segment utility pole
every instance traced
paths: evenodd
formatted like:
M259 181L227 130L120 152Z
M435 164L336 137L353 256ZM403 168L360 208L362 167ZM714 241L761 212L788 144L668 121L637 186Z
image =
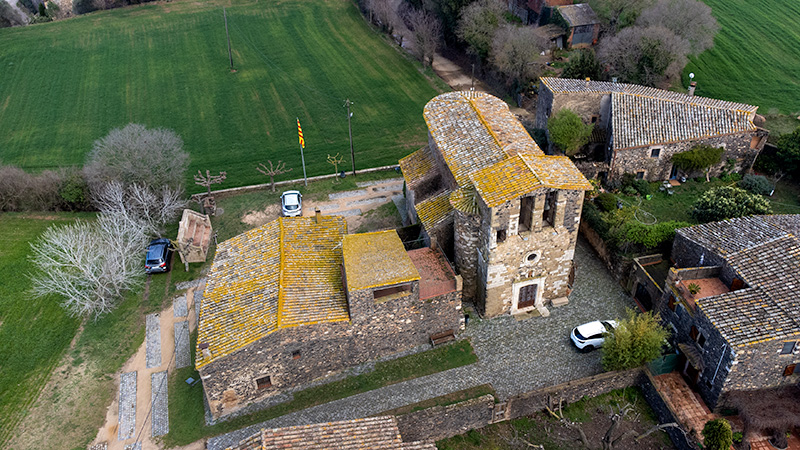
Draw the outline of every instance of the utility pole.
M230 67L231 73L235 71L233 64L231 46L229 34L227 20L226 9L227 8L223 7L223 11L225 24L226 35L227 39L228 49L230 63Z
M470 91L473 92L474 92L475 77L474 75L475 69L475 65L476 64L472 63L472 68L471 83L471 87Z
M355 164L353 143L352 134L351 120L352 114L350 111L350 106L354 103L347 99L345 101L345 105L347 112L348 124L349 138L350 142L351 160L353 176L356 176Z

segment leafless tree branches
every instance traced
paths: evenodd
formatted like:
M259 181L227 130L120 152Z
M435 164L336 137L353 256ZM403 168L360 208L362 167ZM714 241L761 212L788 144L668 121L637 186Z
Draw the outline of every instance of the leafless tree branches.
M540 54L547 47L548 42L536 34L533 27L518 27L511 25L504 25L497 30L492 39L490 57L491 63L502 73L508 77L509 83L516 81L524 83L534 79L542 71L543 65Z
M78 222L60 227L50 227L41 238L31 245L32 251L31 261L38 270L33 279L33 293L39 297L53 294L61 296L61 304L72 316L92 316L96 318L114 309L125 293L140 284L144 274L141 263L146 237L141 228L132 223L110 215L100 214L96 222Z
M623 29L617 35L603 41L598 50L598 55L600 59L611 66L612 73L618 75L624 82L654 86L672 78L677 77L687 62L687 55L690 50L689 42L663 26L652 26L644 27L634 26Z
M658 0L655 4L643 10L635 24L642 26L663 26L689 42L691 54L698 55L707 49L713 47L713 40L720 27L716 20L711 13L711 8L700 1L694 0Z
M198 170L198 174L194 176L195 184L202 186L207 187L207 196L211 196L211 185L216 184L220 184L225 180L227 176L225 171L219 172L219 175L211 175L210 170L206 170L206 174L204 176L200 170Z
M442 30L441 25L437 18L432 14L423 10L410 10L408 18L412 35L414 56L421 61L424 65L431 66L433 62L434 56L440 44L441 40Z
M278 175L290 172L293 168L286 169L286 163L279 160L274 166L271 160L268 160L269 167L260 162L258 167L255 169L270 178L271 190L273 192L275 192L275 186L274 177Z
M134 183L126 188L121 183L112 182L107 184L95 194L93 199L95 204L103 214L116 217L125 222L138 227L148 236L162 236L164 232L164 225L175 219L187 203L183 198L181 191L166 186L155 192L149 188Z

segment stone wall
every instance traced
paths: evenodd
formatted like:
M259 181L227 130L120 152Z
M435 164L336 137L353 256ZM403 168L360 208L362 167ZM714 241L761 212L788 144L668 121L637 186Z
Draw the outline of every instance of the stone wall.
M520 290L524 285L537 284L537 308L557 299L560 304L565 303L569 290L569 277L572 266L584 191L574 191L541 189L528 196L532 201L531 230L521 231L521 199L517 198L490 209L480 199L479 204L481 216L479 249L485 260L485 274L478 278L483 292L476 296L482 300L482 308L486 316L491 317L501 314L527 310L534 307L518 308L517 299ZM543 219L547 193L555 195L555 211L552 225Z
M250 404L321 378L337 373L346 368L412 348L430 344L429 336L447 330L459 330L463 325L460 292L457 291L420 301L417 281L411 295L401 295L374 303L371 290L356 291L351 301L357 306L352 321L306 325L278 330L230 355L221 358L201 368L200 372L209 406L215 418L228 414ZM255 379L270 376L271 386L259 389Z
M477 251L480 240L480 217L467 214L459 210L455 210L454 215L454 231L455 265L463 279L463 286L462 297L466 300L473 301L476 299L476 295L478 280L478 255Z
M428 440L440 440L464 433L472 429L481 428L493 422L494 397L488 394L483 396L447 406L437 406L403 415L397 416L398 426L401 435L404 442L410 442Z
M725 383L723 394L730 391L760 389L800 383L800 368L796 369L794 374L786 377L782 376L785 369L789 364L800 364L800 353L794 354L781 355L780 352L784 342L798 342L798 337L779 339L753 344L743 347L736 347L736 363L732 368ZM724 399L720 404L724 405Z
M584 236L600 258L604 263L612 276L624 286L628 286L629 274L631 273L632 259L624 258L619 256L615 253L608 249L605 243L599 235L585 220L580 223L580 233Z
M699 145L706 145L725 148L720 164L710 169L710 176L718 176L726 166L728 158L736 159L735 172L749 171L767 139L760 139L764 131L757 130L704 139L685 141L626 149L616 150L612 158L611 168L609 179L620 177L625 173L631 173L644 172L644 178L649 181L667 180L673 167L671 159L674 154L690 150ZM679 175L691 177L702 176L702 172L688 173L679 170ZM658 157L651 157L652 149L660 149ZM750 148L754 137L759 139L756 148Z

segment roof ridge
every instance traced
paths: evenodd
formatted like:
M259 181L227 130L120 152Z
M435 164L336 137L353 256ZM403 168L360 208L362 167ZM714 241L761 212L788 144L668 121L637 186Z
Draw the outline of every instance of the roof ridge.
M683 104L703 108L707 108L728 111L733 111L750 114L752 111L734 107L724 107L717 105L705 104L701 102L691 101L690 98L696 98L731 103L731 106L736 105L745 105L733 102L729 102L725 100L713 99L705 97L693 96L677 92L673 93L687 98L683 100L676 98L663 97L654 95L647 95L639 93L620 91L609 91L609 95L624 95L644 98L657 101L662 101ZM673 91L664 91L668 93Z
M475 112L479 120L483 125L499 147L501 151L505 152L503 145L501 143L499 138L491 127L488 122L475 104L473 100L470 96L465 96L466 100ZM474 92L473 90L469 92Z
M287 218L280 218L278 223L279 227L279 255L280 259L279 264L278 291L278 298L276 316L276 329L282 329L283 310L285 293L285 287L283 281L284 277L285 265L284 243L285 237L284 221Z

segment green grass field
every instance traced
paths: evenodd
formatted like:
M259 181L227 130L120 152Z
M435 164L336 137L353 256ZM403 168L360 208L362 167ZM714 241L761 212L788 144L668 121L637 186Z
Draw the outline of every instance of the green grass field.
M7 214L0 214L0 271L3 275L0 285L0 383L0 448L7 441L15 425L26 413L64 351L68 347L80 324L80 320L69 317L53 298L36 298L30 295L31 281L27 275L32 271L26 259L29 252L29 244L51 225L74 220L75 215L65 214L42 216Z
M800 56L800 2L789 0L765 0L757 2L742 0L702 0L712 8L713 14L721 26L713 48L692 59L683 72L683 86L688 85L688 73L694 72L698 83L697 95L747 103L759 106L761 115L773 110L796 116L800 110Z
M325 157L338 152L346 155L345 169L350 167L347 119L343 100L353 100L353 133L357 169L392 164L428 140L421 108L441 89L417 65L371 29L350 0L254 2L213 0L202 2L179 1L145 5L94 13L54 23L0 30L0 161L32 170L82 164L93 143L111 129L132 122L173 129L181 135L192 158L190 170L228 171L228 180L218 188L268 182L255 168L258 162L282 159L294 170L280 178L302 178L296 120L299 116L306 140L305 157L309 176L333 172ZM226 6L236 72L230 73L222 10Z

